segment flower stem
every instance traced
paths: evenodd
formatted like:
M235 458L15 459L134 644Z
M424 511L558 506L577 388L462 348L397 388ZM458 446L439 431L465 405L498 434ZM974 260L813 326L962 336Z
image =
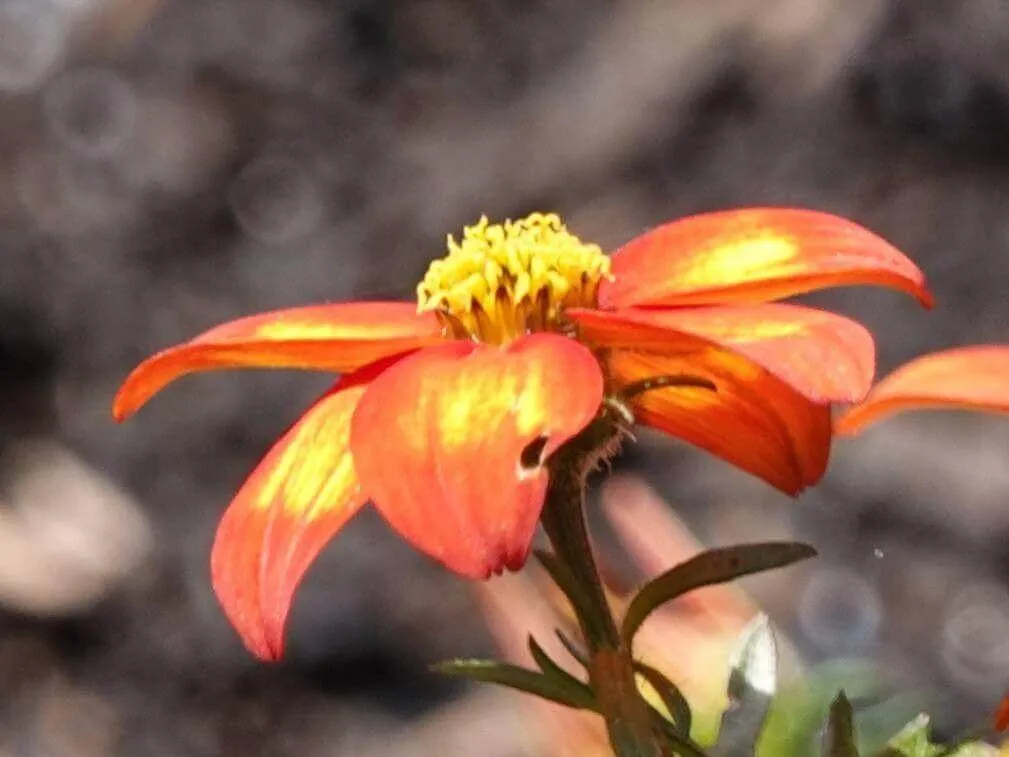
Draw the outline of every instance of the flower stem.
M603 416L555 453L550 462L550 482L541 521L557 558L578 590L580 600L575 609L590 655L588 668L589 682L606 723L610 742L617 757L660 757L664 752L661 741L655 729L653 712L637 690L631 653L622 640L607 599L594 557L585 518L584 505L585 478L599 456L599 450L613 445L619 432L612 419Z
M582 505L583 485L580 475L576 477L566 470L554 469L552 473L541 522L557 557L569 573L572 581L578 587L583 607L577 608L584 637L591 653L605 647L617 649L620 645L619 632L607 602L590 543Z

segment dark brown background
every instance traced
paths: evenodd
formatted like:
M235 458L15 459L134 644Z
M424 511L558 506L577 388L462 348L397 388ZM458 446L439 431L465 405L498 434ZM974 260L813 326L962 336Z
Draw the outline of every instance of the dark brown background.
M428 259L443 253L444 237L484 212L496 218L555 208L580 235L612 247L661 220L734 205L796 204L845 214L888 236L926 269L940 305L930 314L895 293L849 289L809 299L862 318L878 335L882 371L929 348L1009 339L1009 5L999 0L623 0L213 0L6 0L0 8L0 467L0 755L167 755L518 754L513 698L474 696L426 675L424 665L443 656L493 651L466 587L403 547L371 514L360 518L333 544L298 596L287 664L273 670L252 663L227 627L208 589L207 555L216 519L245 474L281 431L327 383L326 377L261 373L193 378L174 386L123 428L109 421L110 397L126 371L145 355L227 318L269 308L354 297L409 297ZM950 414L901 419L838 447L828 479L797 504L691 450L648 436L618 466L641 471L680 507L708 543L798 534L821 547L820 565L757 583L753 589L810 660L867 656L926 694L947 730L974 720L1009 682L1009 422Z

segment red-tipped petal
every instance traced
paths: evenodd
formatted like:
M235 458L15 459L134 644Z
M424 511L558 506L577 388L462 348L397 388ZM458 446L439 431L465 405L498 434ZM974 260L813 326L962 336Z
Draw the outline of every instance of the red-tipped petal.
M995 412L1009 412L1009 345L988 345L961 348L925 355L902 366L879 383L862 403L853 407L837 420L835 426L839 434L856 434L868 425L897 412L914 409L941 408L984 410Z
M505 569L518 569L526 560L549 478L543 462L560 445L584 428L598 411L604 384L596 358L582 345L556 334L532 334L501 348L458 342L427 349L405 358L376 379L359 404L352 423L351 443L359 477L382 515L409 542L462 576L481 579Z
M872 336L862 325L842 316L805 307L781 304L750 306L670 309L631 308L615 311L569 310L566 315L579 325L581 339L600 345L665 354L684 350L684 332L727 347L746 356L772 373L812 401L820 403L855 402L864 398L872 383L875 367L875 346Z
M657 376L683 374L705 378L716 384L716 391L702 388L674 387L649 390L635 396L631 404L637 421L663 431L704 449L736 466L761 478L780 490L793 495L821 479L826 467L831 437L829 406L810 402L787 384L745 357L714 346L676 356L666 356L628 351L615 351L607 358L611 374L618 385L625 386Z
M143 361L125 380L114 400L113 415L119 421L127 418L170 382L186 374L221 368L255 367L310 369L338 372L351 371L384 357L441 342L441 326L432 313L417 314L415 305L403 302L351 302L276 311L247 317L217 326L190 341L162 351Z
M351 416L367 386L361 382L370 377L368 368L339 382L332 392L320 399L274 446L249 477L224 514L218 529L211 557L212 584L226 614L250 651L266 662L279 659L283 649L283 632L295 589L320 551L357 511L367 499L360 486L349 447Z
M598 292L601 305L608 308L648 305L672 306L764 302L827 287L846 285L880 285L902 290L918 298L926 306L933 304L921 271L899 251L877 235L846 219L817 211L779 208L753 208L702 214L665 224L632 240L612 256L613 280L603 281Z
M1005 732L1009 731L1009 693L1007 693L1000 702L994 715L993 722L996 731L1001 732Z

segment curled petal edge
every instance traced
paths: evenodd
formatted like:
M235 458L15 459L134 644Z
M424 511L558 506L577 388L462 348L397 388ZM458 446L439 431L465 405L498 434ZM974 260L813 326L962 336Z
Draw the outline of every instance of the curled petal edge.
M154 395L170 383L186 374L226 368L280 368L319 370L340 373L352 371L385 357L442 342L441 327L433 313L418 314L414 305L403 302L351 302L289 309L250 316L217 326L187 342L158 352L138 365L125 380L116 395L113 405L113 418L120 422L132 415Z
M902 366L881 381L863 402L849 409L835 421L835 432L844 435L854 435L876 422L902 411L926 409L957 409L1009 413L1009 345L986 345L959 348L925 355Z
M385 368L390 361L381 361L345 377L313 405L271 449L253 471L227 509L219 525L211 555L212 584L223 609L248 649L262 661L277 661L282 655L285 626L296 588L320 552L368 500L357 477L349 446L351 417L371 378Z
M603 308L736 304L765 302L830 287L858 285L879 285L906 292L930 308L934 301L921 270L889 242L848 219L815 210L773 207L736 209L695 215L657 227L628 242L611 256L613 279L600 283L599 300Z

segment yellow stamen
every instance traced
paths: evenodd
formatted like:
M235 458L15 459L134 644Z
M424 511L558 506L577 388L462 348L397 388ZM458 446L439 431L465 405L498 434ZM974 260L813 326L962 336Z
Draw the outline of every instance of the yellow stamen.
M566 307L594 307L599 283L604 278L611 278L610 261L597 245L584 243L568 231L557 215L534 213L521 220L492 224L483 216L477 224L464 229L461 243L448 236L449 255L433 262L418 289L418 310L438 312L446 328L456 336L500 345L530 331L564 330L563 312Z

